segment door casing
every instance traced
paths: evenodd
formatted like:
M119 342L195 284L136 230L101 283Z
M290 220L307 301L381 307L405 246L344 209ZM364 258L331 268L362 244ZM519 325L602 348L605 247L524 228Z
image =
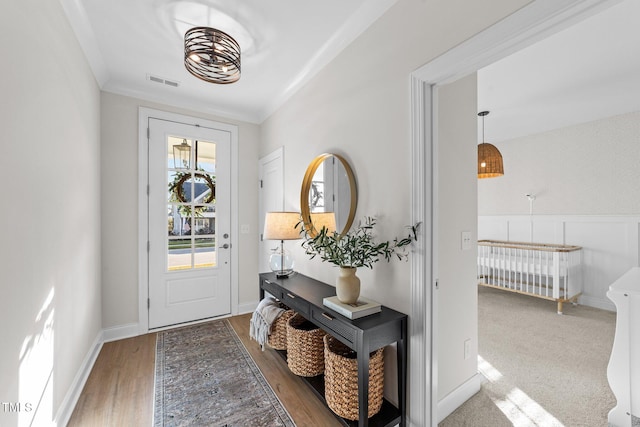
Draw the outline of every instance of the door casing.
M231 134L231 219L230 235L231 253L231 315L238 315L238 305L239 285L238 276L239 266L238 243L239 227L238 223L239 205L238 176L238 127L234 125L143 107L139 107L138 120L139 127L138 140L138 330L141 335L149 332L148 311L148 282L149 278L148 265L148 225L149 217L148 194L148 152L149 146L148 129L149 119L154 118L192 125L215 128L227 131Z

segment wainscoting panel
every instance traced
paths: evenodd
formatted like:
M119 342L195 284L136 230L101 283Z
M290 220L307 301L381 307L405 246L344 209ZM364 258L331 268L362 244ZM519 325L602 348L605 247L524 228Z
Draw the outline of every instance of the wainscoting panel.
M584 290L579 302L585 305L615 311L615 305L605 296L609 286L632 267L639 266L640 224L640 216L552 216L506 215L504 216L479 216L478 221L478 240L486 239L578 245L583 247L582 255Z

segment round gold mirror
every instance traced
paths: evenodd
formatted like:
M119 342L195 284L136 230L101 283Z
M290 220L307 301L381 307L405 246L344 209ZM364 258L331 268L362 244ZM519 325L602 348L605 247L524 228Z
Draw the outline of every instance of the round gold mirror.
M336 230L340 235L348 232L354 220L357 203L357 195L355 177L349 164L344 158L336 154L325 153L318 156L310 163L305 173L302 185L300 199L301 211L307 233L313 238L324 224L330 231Z

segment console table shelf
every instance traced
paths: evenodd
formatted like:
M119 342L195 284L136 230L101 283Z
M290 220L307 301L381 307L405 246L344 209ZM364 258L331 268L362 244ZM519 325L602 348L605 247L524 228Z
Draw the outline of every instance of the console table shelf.
M260 297L264 298L265 291L272 295L316 325L342 342L357 353L359 402L359 421L351 421L335 416L346 426L366 426L384 427L397 425L406 426L406 416L407 315L383 306L381 312L355 320L351 320L324 306L322 302L323 298L336 295L334 287L301 274L295 274L289 278L279 279L272 273L261 273L259 277ZM397 346L397 360L398 408L384 398L381 410L371 418L367 419L369 357L369 353L395 342ZM325 404L324 389L324 376L308 378L301 377ZM286 351L277 351L281 356L286 359Z

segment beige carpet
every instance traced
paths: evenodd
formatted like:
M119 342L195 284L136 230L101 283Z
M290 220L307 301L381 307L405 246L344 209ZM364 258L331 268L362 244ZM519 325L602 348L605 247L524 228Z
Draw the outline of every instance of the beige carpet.
M554 302L479 286L479 371L488 378L479 392L439 424L440 427L465 426L483 427L526 426L606 427L608 411L615 405L615 399L608 385L606 370L613 342L615 326L615 313L584 306L565 304L564 315L557 315Z

